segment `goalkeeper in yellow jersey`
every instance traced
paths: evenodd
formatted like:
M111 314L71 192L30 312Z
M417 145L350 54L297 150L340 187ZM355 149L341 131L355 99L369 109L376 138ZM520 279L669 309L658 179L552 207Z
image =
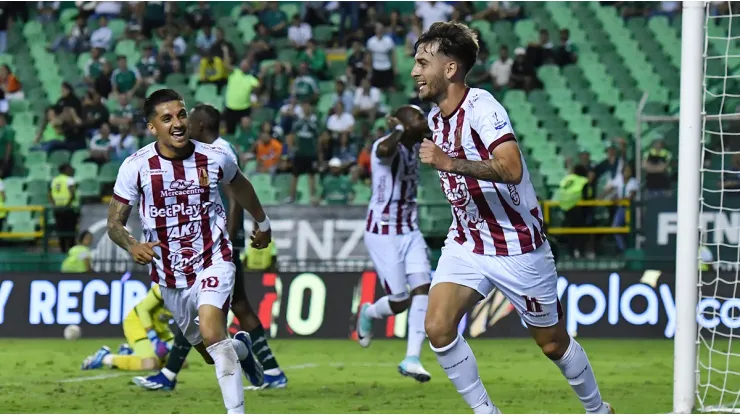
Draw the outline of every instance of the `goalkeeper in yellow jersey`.
M169 323L172 318L171 314L164 306L160 291L160 287L157 285L152 287L143 300L139 302L123 321L123 331L128 345L124 344L119 347L118 354L112 354L108 346L103 346L93 355L88 357L83 361L82 369L86 370L107 367L134 371L159 369L170 350L174 336L169 327Z

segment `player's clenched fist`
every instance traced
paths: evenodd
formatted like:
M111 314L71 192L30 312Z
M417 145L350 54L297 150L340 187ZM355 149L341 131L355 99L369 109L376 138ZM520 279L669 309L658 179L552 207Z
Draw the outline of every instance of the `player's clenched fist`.
M160 259L160 256L154 252L153 248L161 245L161 242L147 242L145 243L139 243L131 247L129 251L136 263L144 265L148 264L152 262L154 258Z
M267 231L260 231L259 229L255 228L252 233L251 240L253 248L259 249L263 249L267 247L270 243L271 239L271 229L267 229Z
M430 165L438 170L445 171L449 171L449 166L451 162L451 158L440 148L432 141L428 139L424 139L419 150L419 155L421 162Z

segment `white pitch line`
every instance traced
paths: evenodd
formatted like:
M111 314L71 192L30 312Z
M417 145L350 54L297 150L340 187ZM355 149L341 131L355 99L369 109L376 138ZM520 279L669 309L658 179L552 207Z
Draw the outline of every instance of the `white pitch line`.
M57 381L63 383L71 383L89 381L100 380L120 377L131 374L117 373L112 374L104 374L93 376L80 377L60 380Z

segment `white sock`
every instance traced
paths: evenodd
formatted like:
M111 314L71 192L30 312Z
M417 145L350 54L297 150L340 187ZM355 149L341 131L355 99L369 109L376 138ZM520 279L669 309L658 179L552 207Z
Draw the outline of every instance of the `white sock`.
M462 336L458 335L456 339L450 344L441 348L436 348L430 344L431 349L436 354L438 362L458 391L476 414L488 414L501 413L490 399L479 377L476 359L468 344Z
M207 350L214 362L216 371L217 379L221 389L224 403L228 414L244 414L244 395L242 373L239 366L238 357L229 339L225 339L215 344L208 346Z
M407 350L406 357L419 357L423 343L426 337L424 326L425 317L428 303L428 295L414 295L412 299L408 314L408 331Z
M388 296L384 296L378 300L368 308L366 312L367 316L373 319L382 319L389 316L394 315L390 307L390 301Z
M247 346L242 342L236 339L232 338L231 341L233 347L236 353L239 360L240 361L245 360L247 357L249 353Z
M177 374L166 368L163 368L161 371L164 376L169 380L172 381L176 379Z
M571 337L569 346L564 355L558 360L552 360L560 369L582 403L587 413L606 413L606 407L603 403L595 378L591 365L585 352L579 343Z

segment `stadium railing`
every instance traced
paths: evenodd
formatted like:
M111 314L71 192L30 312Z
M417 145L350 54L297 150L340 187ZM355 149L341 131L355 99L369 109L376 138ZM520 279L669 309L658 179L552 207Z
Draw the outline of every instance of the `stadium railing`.
M632 211L633 207L631 201L626 200L582 200L575 204L579 207L617 207L622 206L627 208L625 216L625 226L620 227L604 226L580 227L559 227L553 226L553 216L552 209L560 207L560 201L552 200L543 201L543 215L544 221L548 226L547 233L553 235L592 234L628 234L632 232Z

